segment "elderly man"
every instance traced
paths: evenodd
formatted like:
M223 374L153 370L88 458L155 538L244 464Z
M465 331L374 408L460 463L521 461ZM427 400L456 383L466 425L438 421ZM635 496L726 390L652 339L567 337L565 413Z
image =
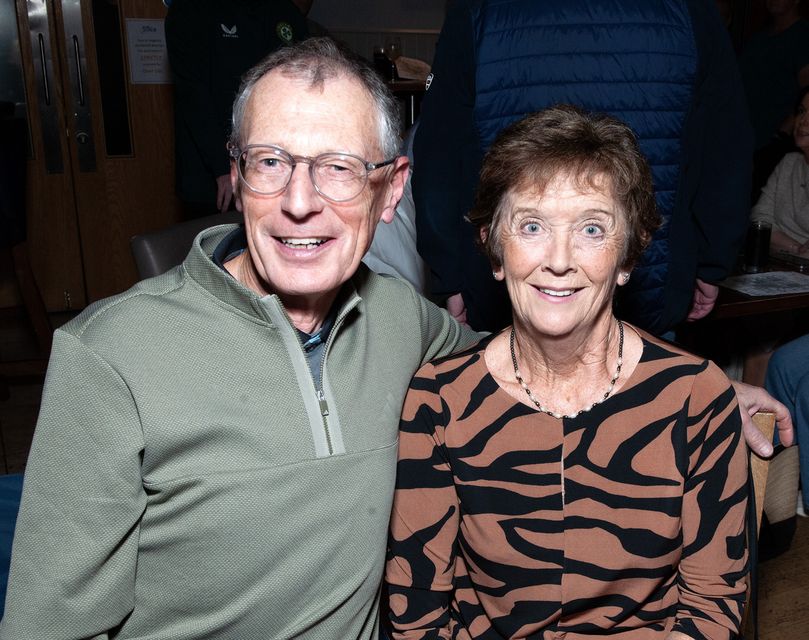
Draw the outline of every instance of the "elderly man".
M398 419L406 387L415 369L431 358L449 353L479 338L399 280L374 275L359 265L380 220L391 221L408 172L407 159L398 155L398 107L374 72L322 39L277 52L248 74L234 109L232 181L245 217L245 228L221 227L202 233L182 267L95 305L57 332L40 418L29 459L1 637L5 640L28 638L250 639L309 638L374 638L396 457Z
M380 220L390 222L408 171L407 159L397 156L397 107L386 88L370 69L326 40L311 40L273 54L248 74L235 104L231 174L245 226L218 227L202 232L182 266L91 307L56 333L41 414L29 460L12 561L9 592L0 638L105 638L162 640L369 639L376 637L378 598L395 470L398 418L407 384L421 363L465 346L478 337L416 294L407 283L371 273L359 263Z

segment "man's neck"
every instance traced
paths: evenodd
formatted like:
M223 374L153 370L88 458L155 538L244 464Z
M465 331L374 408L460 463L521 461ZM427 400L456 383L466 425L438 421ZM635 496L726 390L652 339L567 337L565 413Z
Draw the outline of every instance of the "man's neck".
M295 328L308 334L314 334L322 325L337 296L337 291L317 296L288 296L277 294L283 305L286 312ZM273 294L262 278L258 274L248 251L244 251L223 265L231 275L245 286L262 296Z

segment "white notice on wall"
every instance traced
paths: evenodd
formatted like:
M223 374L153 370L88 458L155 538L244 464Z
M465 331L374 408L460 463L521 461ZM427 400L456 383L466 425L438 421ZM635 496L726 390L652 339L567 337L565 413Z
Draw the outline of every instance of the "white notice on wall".
M171 83L171 79L166 48L163 19L136 19L126 18L126 24L130 79L131 84L166 84Z

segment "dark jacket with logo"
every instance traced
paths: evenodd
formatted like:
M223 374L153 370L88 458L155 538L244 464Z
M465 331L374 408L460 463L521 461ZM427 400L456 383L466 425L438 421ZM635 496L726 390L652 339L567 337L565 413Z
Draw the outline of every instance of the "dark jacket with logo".
M664 222L627 286L622 287L621 315L658 335L686 317L697 277L715 283L726 276L733 265L747 224L752 138L731 43L712 2L708 0L506 0L461 0L447 16L437 47L431 84L422 104L420 126L415 140L413 188L417 211L419 251L431 269L433 294L463 293L469 320L474 328L494 330L510 322L510 308L503 285L492 280L490 265L474 245L473 228L463 220L471 206L483 154L503 127L529 113L558 103L572 103L591 111L609 113L629 123L652 167L658 206Z
M242 75L265 56L283 45L306 38L308 34L305 18L290 0L173 0L165 20L166 42L174 83L177 192L182 200L195 203L210 203L213 214L216 177L229 172L229 161L226 149L233 101Z

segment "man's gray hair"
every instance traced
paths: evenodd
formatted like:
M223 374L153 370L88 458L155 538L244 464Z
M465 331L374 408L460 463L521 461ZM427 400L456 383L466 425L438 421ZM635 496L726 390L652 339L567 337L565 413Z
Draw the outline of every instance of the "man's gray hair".
M312 87L322 87L326 80L343 76L356 80L368 92L378 111L379 146L385 159L399 155L401 118L399 106L386 84L368 63L345 47L329 38L322 37L309 39L280 49L269 55L245 74L233 106L230 144L241 148L242 127L247 103L257 82L272 70L280 69L281 73L289 77L308 81ZM372 157L371 161L380 161ZM282 101L283 96L277 98Z

